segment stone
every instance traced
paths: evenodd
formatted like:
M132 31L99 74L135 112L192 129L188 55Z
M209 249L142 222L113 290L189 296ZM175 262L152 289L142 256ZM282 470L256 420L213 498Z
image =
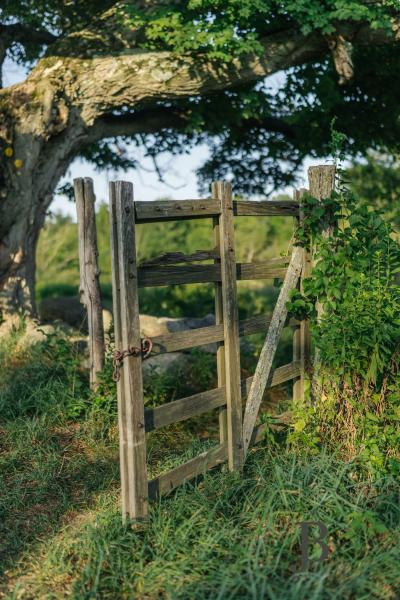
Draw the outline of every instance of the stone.
M178 372L190 364L190 355L180 352L173 353L161 354L147 359L143 361L143 376L145 380L154 375L173 374Z

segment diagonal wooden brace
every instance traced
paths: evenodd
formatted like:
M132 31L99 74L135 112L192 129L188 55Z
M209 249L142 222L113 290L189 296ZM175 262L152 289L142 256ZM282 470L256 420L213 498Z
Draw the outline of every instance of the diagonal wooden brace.
M289 299L290 293L296 286L301 273L303 261L303 247L295 246L292 255L282 287L275 307L267 334L255 372L247 400L245 410L243 425L243 433L244 451L247 453L251 437L265 390L278 344L287 316L287 311L286 304Z

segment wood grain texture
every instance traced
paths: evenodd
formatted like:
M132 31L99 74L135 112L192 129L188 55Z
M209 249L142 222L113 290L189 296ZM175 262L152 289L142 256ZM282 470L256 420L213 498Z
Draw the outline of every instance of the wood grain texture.
M221 270L219 264L209 265L166 265L161 267L153 266L140 267L138 270L139 282L139 287L153 287L171 285L216 282L221 281ZM268 279L283 278L286 273L286 268L278 266L276 262L270 263L267 261L264 263L237 263L236 268L236 279L241 280Z
M234 216L297 216L299 212L299 205L296 200L280 201L245 201L242 200L238 201L234 201L233 204Z
M215 322L216 326L221 328L222 332L222 339L217 340L217 349L216 353L217 369L217 377L218 387L225 387L226 372L225 371L225 352L223 336L224 336L223 321L223 311L222 288L221 281L217 281L214 286L215 294ZM227 424L227 416L226 397L224 391L225 405L220 407L219 412L219 430L220 444L227 444L228 439ZM217 255L214 260L214 264L218 266L219 273L221 268L220 253L219 251L221 242L220 230L218 217L213 217L213 240ZM219 203L218 196L218 188L215 183L212 183L211 190L212 197Z
M99 279L97 236L95 214L95 197L92 178L76 178L74 182L74 186L77 214L79 249L80 283L80 300L87 310L89 338L90 376L90 383L92 390L98 386L98 374L104 368L105 354L105 347L100 286Z
M230 470L238 470L242 468L244 458L242 432L242 409L240 383L240 345L238 319L237 288L236 279L237 271L236 266L233 215L232 190L230 183L221 181L214 184L213 191L220 202L221 212L219 220L221 270L221 285L223 316L224 336L225 380L227 407L227 427L228 461Z
M278 367L271 371L266 384L266 389L279 385L285 382L295 378L300 375L300 361L294 361L285 365ZM241 382L241 389L242 399L246 399L250 391L253 380L253 376L247 378Z
M122 349L121 308L119 272L119 265L120 261L118 243L116 201L115 184L111 181L109 188L110 238L111 262L113 304L113 319L115 346ZM121 506L123 521L124 523L129 513L129 485L128 466L127 443L127 432L126 428L127 420L125 398L124 370L120 368L120 377L117 383L117 394L118 416L120 468L121 490Z
M218 203L210 199L198 199L193 200L179 200L175 201L171 200L135 202L135 209L136 223L156 222L161 221L175 220L199 218L210 218L220 214L220 207Z
M152 430L185 420L195 416L222 406L226 404L225 387L219 387L184 398L173 401L152 409L145 409L145 425L146 433Z
M303 255L301 247L296 246L293 250L292 258L288 267L287 273L276 304L273 313L270 325L268 331L253 378L246 405L243 426L243 438L245 453L248 448L258 412L270 373L273 361L278 344L287 315L287 310L286 306L291 290L295 288L301 272Z
M219 257L219 252L216 248L212 250L198 250L193 253L187 255L181 252L169 252L142 262L138 267L155 266L197 262L209 260L213 260Z
M299 327L294 330L293 341L293 361L300 361L300 373L293 385L293 401L300 402L305 402L305 390L307 375L311 365L311 340L310 321L305 319L300 322ZM309 250L303 247L302 272L297 286L300 292L304 294L304 279L310 277L311 273L311 256ZM302 206L302 199L308 190L303 188L299 190L294 190L294 199L298 201L300 206L299 217L296 224L302 226L304 222L304 212Z
M170 492L185 481L189 481L202 474L214 467L225 462L227 457L227 445L223 444L202 453L193 459L150 481L148 486L150 499L155 499L160 495Z
M142 370L142 359L140 354L126 357L123 362L126 429L126 448L128 468L128 514L131 519L138 520L146 518L148 510L148 493L146 459ZM133 199L133 188L130 182L118 181L114 183L117 224L117 235L119 255L120 310L122 346L119 350L141 346L140 332L135 237L135 221Z
M153 345L152 354L159 354L169 352L174 352L218 342L223 342L224 336L224 330L223 323L220 324L161 335L152 338ZM240 338L241 337L261 332L267 331L271 317L271 313L265 313L243 320L239 321L238 328ZM287 324L296 324L299 322L293 319Z
M223 384L222 386L184 398L167 403L153 409L149 408L145 410L145 425L146 433L165 426L188 419L192 417L226 405L226 389ZM279 385L298 376L300 372L300 362L298 361L277 368L271 372L269 379L267 382L267 388ZM246 399L254 377L249 377L241 382L241 393L242 399Z
M136 223L142 223L185 219L215 217L219 215L220 205L213 199L204 199L165 201L135 202L135 207ZM242 200L233 202L233 210L235 216L294 216L298 215L299 207L295 201L245 201Z
M220 207L214 197L211 199L202 199L167 201L135 202L135 208L136 222L141 223L174 220L198 218L214 217L220 215ZM295 201L233 201L234 216L294 216L298 215L299 207Z

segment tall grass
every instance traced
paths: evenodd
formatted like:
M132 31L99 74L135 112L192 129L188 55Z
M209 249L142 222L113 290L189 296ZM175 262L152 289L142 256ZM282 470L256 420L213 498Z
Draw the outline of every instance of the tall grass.
M397 599L400 592L400 509L398 481L388 477L374 482L362 481L356 462L345 463L322 448L317 455L289 447L284 438L263 443L252 451L242 476L220 469L208 474L195 484L187 484L168 497L151 504L148 527L138 530L122 527L119 506L118 444L115 410L106 411L89 395L74 349L53 340L21 350L23 328L0 346L0 490L0 598L88 599L99 598L232 599ZM153 475L191 457L216 441L204 438L201 431L208 423L200 423L200 428L177 425L149 438L149 475ZM321 520L329 531L330 558L322 564L315 562L307 572L294 574L291 569L300 565L300 521ZM72 392L77 378L82 386L78 393ZM312 550L314 558L319 554L317 544Z

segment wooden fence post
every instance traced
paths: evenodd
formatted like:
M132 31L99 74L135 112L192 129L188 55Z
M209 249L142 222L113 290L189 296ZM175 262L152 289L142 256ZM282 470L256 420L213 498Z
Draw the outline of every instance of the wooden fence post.
M305 383L307 378L307 374L310 370L311 366L311 343L310 324L308 320L302 320L294 332L293 341L293 361L300 363L300 377L294 381L293 388L293 401L297 401L304 402L305 398ZM303 248L302 270L299 281L299 289L302 294L304 291L304 279L310 277L311 271L311 256L308 248ZM303 188L294 192L294 200L299 201L299 218L296 220L301 227L304 220L302 205L302 197L309 191Z
M224 341L225 381L227 404L227 426L228 462L230 470L238 470L242 468L244 457L242 431L241 373L240 372L240 342L238 326L238 314L236 272L235 242L234 237L232 191L230 182L218 181L213 184L213 193L220 202L221 212L219 219L219 244L221 267L221 288L224 334ZM222 377L223 372L221 367L218 375Z
M114 182L110 182L109 189L110 238L112 283L113 307L113 323L115 348L123 348L122 338L121 319L120 314L121 308L119 272L120 257L119 255L117 225L116 191ZM119 369L119 378L116 385L117 389L118 417L119 435L120 467L122 516L124 523L129 513L129 498L127 444L127 439L126 424L127 420L125 404L125 396L124 369Z
M128 516L136 521L146 518L148 510L148 487L147 472L142 370L142 358L140 352L129 353L130 348L141 349L139 317L138 288L135 235L135 218L133 198L133 186L130 182L118 181L110 183L111 209L112 265L114 289L114 316L116 327L116 351L126 352L119 372L123 371L118 382L118 398L120 405L119 425L120 429L120 449L123 517Z
M80 300L87 310L88 320L90 363L90 384L93 390L97 385L97 375L104 367L105 351L101 296L99 279L97 239L95 216L95 198L92 178L78 178L73 180L76 203L78 227L80 278Z
M224 342L217 342L217 375L218 387L225 387L225 354ZM217 281L214 286L215 292L215 325L223 324L223 310L222 287L221 281ZM227 442L228 438L227 427L227 407L224 406L219 408L219 421L220 443ZM213 233L214 245L218 252L219 257L214 260L214 264L218 264L221 269L220 248L221 239L220 236L219 217L213 217ZM218 185L213 181L211 188L211 194L213 199L218 199Z

